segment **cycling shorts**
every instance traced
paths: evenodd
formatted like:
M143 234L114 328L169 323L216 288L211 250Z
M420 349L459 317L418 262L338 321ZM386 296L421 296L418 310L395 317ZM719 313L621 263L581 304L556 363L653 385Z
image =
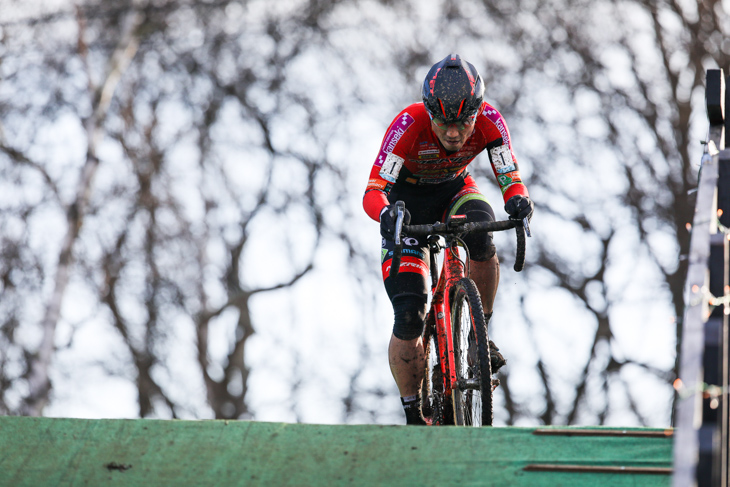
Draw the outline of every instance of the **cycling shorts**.
M429 251L426 237L404 237L401 261L398 275L394 278L389 277L394 241L389 239L382 239L381 258L381 265L385 288L393 306L395 318L393 332L396 337L405 340L415 339L422 334L429 291ZM395 185L388 196L389 201L393 203L398 200L403 200L411 216L410 224L429 224L439 221L444 222L448 216L464 213L469 221L495 220L494 212L487 200L479 191L473 178L468 175L434 187L403 185ZM491 234L481 232L468 235L464 238L472 260L485 261L493 257L496 251Z

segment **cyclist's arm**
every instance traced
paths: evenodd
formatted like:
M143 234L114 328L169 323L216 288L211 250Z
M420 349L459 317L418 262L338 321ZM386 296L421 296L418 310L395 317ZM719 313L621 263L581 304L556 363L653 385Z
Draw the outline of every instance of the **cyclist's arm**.
M379 221L382 209L389 204L387 196L392 185L378 176L379 167L374 166L371 172L370 178L368 182L363 200L363 206L367 214L375 221Z
M366 212L373 220L378 221L383 208L389 204L387 196L397 180L411 146L413 146L414 134L407 131L416 122L412 115L407 111L415 105L411 105L400 113L391 123L386 133L375 161L372 167L363 200L363 206Z
M526 186L522 182L517 161L512 147L510 134L505 120L497 110L487 104L483 112L487 133L494 134L490 137L492 141L487 144L486 148L492 168L501 190L505 202L515 195L529 196Z

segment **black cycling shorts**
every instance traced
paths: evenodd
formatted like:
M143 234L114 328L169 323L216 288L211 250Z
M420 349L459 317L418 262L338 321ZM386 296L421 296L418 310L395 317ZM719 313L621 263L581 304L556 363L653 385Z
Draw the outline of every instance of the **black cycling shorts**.
M382 239L381 260L384 285L394 309L394 322L393 333L398 339L411 340L419 337L423 331L429 288L429 251L425 237L405 237L403 241L402 257L398 275L394 278L389 277L394 240ZM388 196L389 202L394 203L398 200L403 200L411 215L410 224L429 224L439 221L444 222L449 215L466 214L469 221L495 220L494 212L487 200L479 191L474 180L470 175L446 183L432 186L413 186L395 185ZM468 235L464 238L472 260L485 261L493 257L495 250L491 233L486 234L482 232Z

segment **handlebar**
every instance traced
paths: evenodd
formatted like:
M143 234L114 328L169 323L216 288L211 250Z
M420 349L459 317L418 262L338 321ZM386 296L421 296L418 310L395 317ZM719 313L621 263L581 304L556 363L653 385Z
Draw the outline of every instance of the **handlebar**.
M452 221L448 223L437 222L433 224L419 225L406 225L402 227L402 231L405 235L414 236L426 236L434 234L447 235L461 235L476 231L481 231L490 232L507 230L518 227L522 224L522 220L506 220L502 221L488 221L466 222Z
M526 236L531 236L528 219L512 219L500 221L486 221L468 222L461 219L448 219L446 223L438 222L433 224L417 225L403 225L403 218L405 214L405 203L401 201L396 201L396 219L395 244L390 272L390 277L395 277L399 271L402 252L402 243L401 236L404 235L416 237L420 236L437 235L449 236L448 235L460 236L476 231L488 232L503 231L515 228L516 232L517 244L515 263L513 268L517 272L523 271L525 259Z

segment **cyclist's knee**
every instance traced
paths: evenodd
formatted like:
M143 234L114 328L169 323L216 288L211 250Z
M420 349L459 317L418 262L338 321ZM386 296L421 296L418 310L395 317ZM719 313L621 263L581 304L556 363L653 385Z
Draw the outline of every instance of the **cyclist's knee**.
M423 334L427 300L425 296L414 294L399 294L393 297L392 301L394 312L394 321L393 332L394 336L402 340L412 340L417 338Z
M496 253L496 248L493 242L492 233L476 232L466 236L465 241L470 252L470 259L477 261L488 261L494 257ZM481 210L471 210L466 212L467 217L469 221L494 221L493 213Z
M482 262L488 261L494 258L496 254L496 247L493 243L490 238L488 243L484 243L484 245L480 245L478 244L473 246L470 251L470 256L471 260Z

